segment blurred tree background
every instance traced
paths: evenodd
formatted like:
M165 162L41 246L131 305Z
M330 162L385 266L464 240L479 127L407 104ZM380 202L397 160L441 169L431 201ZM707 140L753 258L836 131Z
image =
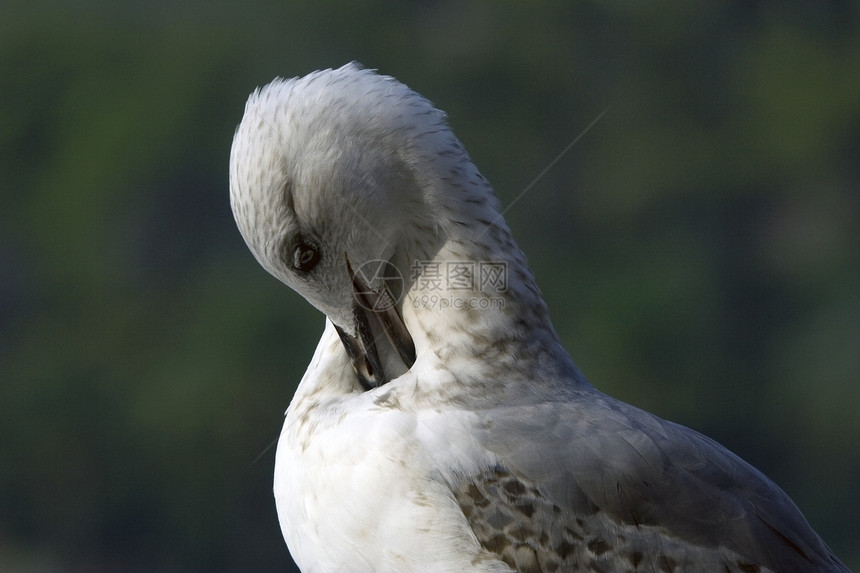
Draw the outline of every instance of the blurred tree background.
M270 488L274 449L283 414L323 327L323 317L258 267L235 229L228 203L227 163L231 138L249 92L278 75L293 76L355 60L399 78L448 112L453 127L500 196L515 235L532 262L559 331L584 373L603 391L709 434L760 468L789 492L818 531L849 565L860 570L860 72L860 16L856 3L479 1L371 2L320 1L244 2L57 2L5 0L0 12L0 570L18 572L288 572L293 567L279 531ZM521 198L520 193L590 122L608 108L601 120Z

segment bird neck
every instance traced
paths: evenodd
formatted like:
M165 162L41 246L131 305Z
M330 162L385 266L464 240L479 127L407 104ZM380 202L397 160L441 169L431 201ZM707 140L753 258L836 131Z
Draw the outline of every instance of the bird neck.
M423 350L432 350L444 364L451 364L458 356L468 360L478 357L484 362L496 362L501 368L504 362L515 360L520 368L527 362L533 361L532 370L568 371L573 366L550 321L547 309L523 254L514 242L501 216L495 222L490 219L476 225L471 225L449 235L441 248L428 260L414 259L411 264L408 290L403 299L402 311L419 353Z
M447 364L452 356L464 356L467 360L478 357L485 362L492 360L536 361L555 369L574 369L550 322L547 309L522 251L518 248L502 215L500 205L489 183L480 173L456 137L446 129L426 132L417 139L419 143L409 164L425 208L425 217L414 224L414 233L405 232L397 266L407 275L402 300L403 317L415 340L416 351L432 350Z

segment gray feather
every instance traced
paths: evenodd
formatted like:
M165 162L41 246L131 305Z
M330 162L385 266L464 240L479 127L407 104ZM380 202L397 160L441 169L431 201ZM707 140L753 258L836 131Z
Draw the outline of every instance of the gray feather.
M811 571L847 571L813 530L787 495L763 474L714 441L694 431L615 400L586 387L587 399L536 404L531 407L497 408L483 412L478 440L498 457L499 465L464 483L456 494L481 542L491 551L500 552L511 567L543 571L593 567L605 571L617 570L623 562L632 570ZM474 496L487 498L492 511L476 509ZM542 538L550 543L546 546L531 547ZM530 536L516 535L525 528L531 531Z

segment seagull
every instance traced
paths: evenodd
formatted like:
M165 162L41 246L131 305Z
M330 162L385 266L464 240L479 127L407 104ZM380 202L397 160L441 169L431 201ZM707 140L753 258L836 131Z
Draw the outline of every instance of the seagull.
M750 572L849 571L813 530L788 495L759 471L708 437L603 394L585 379L561 344L523 252L516 246L493 191L448 126L445 114L399 81L353 63L291 79L277 79L252 93L234 137L230 158L230 198L235 221L249 249L264 268L326 315L324 332L287 411L276 453L274 491L281 530L294 560L303 572L452 572L687 571Z

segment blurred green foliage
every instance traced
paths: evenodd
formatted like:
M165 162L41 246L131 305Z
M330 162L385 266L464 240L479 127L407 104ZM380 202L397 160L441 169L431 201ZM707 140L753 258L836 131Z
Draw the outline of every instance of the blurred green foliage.
M285 571L291 567L270 496L273 449L285 409L322 330L322 316L259 269L235 230L228 204L226 158L247 94L276 75L293 76L355 60L396 76L449 112L452 125L506 205L606 107L608 113L506 214L517 238L532 262L559 331L584 373L602 390L714 436L770 475L792 495L814 526L852 568L860 567L860 220L860 17L855 3L539 2L444 1L426 2L55 2L7 0L0 8L0 521L0 570L25 572L192 571Z

